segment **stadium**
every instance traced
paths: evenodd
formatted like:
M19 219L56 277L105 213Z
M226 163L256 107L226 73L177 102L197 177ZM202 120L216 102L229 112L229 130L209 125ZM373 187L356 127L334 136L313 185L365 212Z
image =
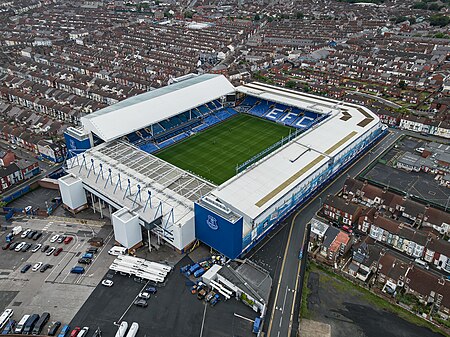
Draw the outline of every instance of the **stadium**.
M125 100L81 118L81 127L68 129L65 134L69 155L66 161L67 175L59 179L60 190L65 207L75 213L90 203L94 210L111 217L116 240L128 249L149 240L152 233L183 253L199 240L229 258L236 258L249 250L282 220L382 136L385 130L376 115L364 107L255 82L235 87L222 75L205 74L187 76L174 80L172 84Z

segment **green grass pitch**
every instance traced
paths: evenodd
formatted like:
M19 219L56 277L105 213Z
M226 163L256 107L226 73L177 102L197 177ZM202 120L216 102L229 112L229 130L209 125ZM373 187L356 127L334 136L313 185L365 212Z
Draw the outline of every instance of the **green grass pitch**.
M221 184L236 174L236 165L244 162L265 149L290 133L291 128L255 117L247 114L239 114L231 118L206 130L188 138L181 142L156 153L156 156L181 168L192 172L217 184Z

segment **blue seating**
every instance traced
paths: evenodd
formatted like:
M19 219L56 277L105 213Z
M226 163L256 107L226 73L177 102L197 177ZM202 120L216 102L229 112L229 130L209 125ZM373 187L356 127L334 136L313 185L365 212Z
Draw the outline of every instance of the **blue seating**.
M191 109L192 117L194 118L198 118L202 116L202 115L197 109L193 109L192 111Z
M160 148L157 145L151 142L145 144L143 144L139 146L140 149L148 153L152 153L158 150Z
M158 123L157 123L153 125L153 131L154 135L161 133L165 131L162 126Z
M206 104L210 110L215 111L213 110L217 110L217 107L211 102L210 102Z
M195 132L199 132L209 127L210 126L204 123L192 129Z
M138 141L143 138L137 136L139 135L135 132L133 132L131 133L126 136L128 140L130 143L134 143Z
M200 112L201 114L205 115L210 113L210 111L207 106L203 105L197 108Z
M269 111L270 107L270 105L265 101L264 101L259 104L256 105L248 111L251 114L262 117L263 116Z
M175 142L171 139L167 139L169 140L166 140L160 143L158 143L158 146L161 148L163 148L173 144Z
M244 112L276 122L285 124L300 129L308 128L312 125L322 120L322 115L311 111L308 111L294 107L290 107L284 104L271 102L266 100L255 98L256 97L247 96L237 108L239 111Z
M216 116L210 115L211 116L207 116L204 120L204 124L205 123L209 126L211 126L220 122L220 118L219 120Z
M231 117L231 116L226 109L221 109L223 110L219 110L215 112L215 116L221 120L223 121L224 120L230 117Z

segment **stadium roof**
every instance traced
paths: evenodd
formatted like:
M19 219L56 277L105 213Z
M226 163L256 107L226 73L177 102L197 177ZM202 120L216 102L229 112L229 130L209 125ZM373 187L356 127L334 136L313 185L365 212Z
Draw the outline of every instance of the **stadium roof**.
M149 223L153 221L158 210L158 206L161 202L164 207L160 210L165 214L173 209L175 223L183 224L193 216L193 202L210 192L216 186L194 175L145 152L124 141L116 140L116 141L104 143L68 160L68 166L67 171L83 179L83 183L108 198L111 204L126 207L139 214L140 218ZM152 203L145 205L150 191ZM137 199L137 191L140 190L140 195ZM129 182L128 192L126 190Z
M367 109L363 107L334 100L300 93L257 83L237 87L237 91L250 93L249 89L253 91L259 90L259 96L269 99L279 96L276 102L285 99L296 106L306 109L311 106L319 107L325 112L331 112L330 116L283 147L256 163L248 169L229 180L212 192L213 195L226 204L232 205L252 219L256 218L283 196L291 191L303 181L307 179L321 167L364 134L370 132L370 129L379 123L378 117Z
M225 95L236 92L233 86L223 75L205 74L192 78L133 97L129 98L100 110L81 118L81 122L85 130L92 132L105 141L110 141L150 125L169 118Z

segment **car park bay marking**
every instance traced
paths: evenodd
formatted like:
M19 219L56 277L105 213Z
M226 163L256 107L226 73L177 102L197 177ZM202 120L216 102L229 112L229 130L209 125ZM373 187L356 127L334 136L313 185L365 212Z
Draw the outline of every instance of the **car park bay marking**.
M140 293L141 293L145 290L148 285L150 281L147 281L143 287L139 292L138 295L135 296L131 303L127 308L120 318L116 321L115 322L115 323L120 324L122 320L126 314L133 305L134 303L137 299Z
M95 262L105 249L105 248L109 243L113 237L112 233L114 232L112 230L109 235L106 237L108 238L106 242L99 251L97 255L96 256L95 254L93 259L91 259L91 264L86 268L85 273L81 275L76 279L75 283L80 284L84 278L90 270L94 264ZM93 275L92 273L89 277Z
M75 239L75 241L71 248L62 258L53 270L53 267L52 270L48 276L45 280L46 283L47 281L55 270L61 265L66 256L70 256L70 254L76 255L75 254L73 251L75 246L75 245L78 241L78 236L76 235L74 235ZM70 258L60 271L53 281L49 281L54 283L58 277L62 274L63 271L67 266L71 260ZM68 275L66 275L62 282L63 284Z
M206 315L207 303L205 302L204 306L204 310L202 322L200 334L200 337L204 336L203 335L204 324Z

